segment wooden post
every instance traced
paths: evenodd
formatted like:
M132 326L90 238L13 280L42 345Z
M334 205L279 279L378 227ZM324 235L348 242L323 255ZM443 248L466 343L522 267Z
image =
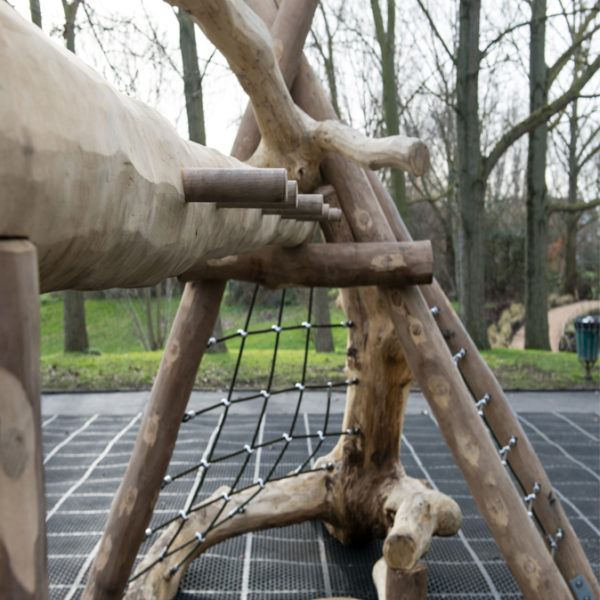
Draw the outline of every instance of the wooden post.
M528 494L532 492L536 483L541 486L533 505L533 509L545 530L554 536L558 530L563 530L563 538L559 541L555 556L556 564L566 580L570 581L582 574L596 597L600 599L600 587L576 534L559 500L553 491L552 485L538 457L506 399L502 388L480 354L438 283L434 280L431 285L422 286L422 291L428 305L440 308L436 321L446 340L452 354L456 354L461 348L465 348L467 360L461 361L461 370L475 398L482 399L487 394L490 398L483 411L488 424L498 439L507 440L512 436L517 437L518 442L511 450L508 457L509 464L525 487ZM408 241L412 239L393 202L380 180L374 173L369 173L369 179L397 240Z
M48 596L48 583L46 553L45 504L40 409L40 377L39 354L40 350L38 265L35 246L26 240L6 240L0 240L0 598L8 600L45 600Z
M155 505L163 478L166 472L200 363L213 329L225 286L225 281L204 281L187 284L169 337L129 464L122 483L112 504L102 540L84 591L83 598L101 600L120 598L124 590Z
M393 569L388 567L384 558L376 562L373 568L373 580L376 587L379 600L426 600L427 596L427 582L428 570L426 564L422 562L417 563L412 569Z
M398 286L430 282L432 278L433 256L430 241L407 243L365 243L309 244L291 249L268 246L250 254L209 260L182 275L179 279L186 281L205 279L231 279L255 282L270 288L302 286L311 287L351 287L365 285L377 285Z

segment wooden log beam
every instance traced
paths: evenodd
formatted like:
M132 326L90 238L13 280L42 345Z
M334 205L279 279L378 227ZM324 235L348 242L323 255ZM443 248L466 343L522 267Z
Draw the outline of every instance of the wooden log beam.
M136 100L119 93L72 53L58 45L6 4L0 3L0 71L2 75L0 97L0 236L27 237L38 247L41 292L60 289L93 289L150 285L186 270L204 258L247 252L269 243L294 246L312 237L314 224L283 220L276 216L264 216L258 211L217 211L213 205L185 202L180 170L189 167L250 169L245 163L179 137L174 128L157 112Z
M36 249L30 242L23 240L0 240L0 515L0 599L45 600L49 597L46 552L45 507L40 408L40 365L39 296Z
M211 335L225 287L225 281L204 281L187 284L166 345L161 363L127 469L111 508L99 549L95 559L82 597L88 600L104 600L120 598L127 582L146 528L149 524L161 484L171 458L179 429L204 351Z
M519 441L510 451L508 461L525 488L524 496L531 493L536 483L541 486L532 508L544 529L554 537L559 530L563 530L563 537L559 542L554 556L556 564L567 582L582 574L596 597L600 598L600 587L584 551L546 472L506 398L500 385L492 372L481 356L461 321L438 283L435 279L431 285L422 286L422 291L428 305L440 308L436 320L452 354L458 353L463 347L466 351L465 360L461 361L460 367L476 400L481 399L487 394L490 398L483 411L489 425L499 439L508 440L514 435ZM381 206L398 240L408 241L412 239L389 194L375 173L369 173L369 178Z
M183 188L186 202L221 203L230 203L240 208L283 203L288 199L287 173L286 169L246 169L194 168L196 169L183 169Z
M183 281L192 281L202 279L232 279L256 282L270 288L302 286L311 287L352 287L364 285L401 286L430 282L432 278L433 255L430 241L407 243L366 243L310 244L291 249L268 246L252 254L228 257L223 259L210 259L179 277Z
M382 300L389 303L389 312L408 363L431 407L446 441L470 488L479 510L491 531L525 597L531 599L550 597L566 600L571 597L570 591L525 510L522 499L514 487L474 407L473 399L458 371L420 290L414 286L392 291L382 291ZM335 188L353 233L357 241L393 241L395 236L379 204L365 173L358 171L342 157L328 156L322 164L325 180ZM327 98L307 64L302 62L293 89L294 96L300 107L315 118L326 118L333 111ZM515 540L519 538L519 549L515 552Z

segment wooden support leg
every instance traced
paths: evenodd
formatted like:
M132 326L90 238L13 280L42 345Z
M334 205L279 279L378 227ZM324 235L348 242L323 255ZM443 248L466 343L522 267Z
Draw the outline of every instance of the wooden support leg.
M384 558L382 558L374 565L373 572L373 578L378 595L378 600L426 600L427 596L427 578L428 572L426 564L422 562L417 563L412 569L393 569L388 566Z
M10 600L14 599L43 600L48 598L45 521L45 507L40 410L40 378L39 355L40 350L38 265L35 246L26 240L0 240L0 598Z
M113 502L100 546L82 598L104 600L121 598L150 518L175 445L178 432L200 363L217 316L225 286L225 281L203 281L187 284L165 349L159 370L128 467L121 485Z

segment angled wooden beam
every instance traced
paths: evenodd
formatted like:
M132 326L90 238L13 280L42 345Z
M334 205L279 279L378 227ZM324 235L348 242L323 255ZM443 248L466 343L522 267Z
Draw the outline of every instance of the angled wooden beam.
M0 530L0 599L44 600L48 599L48 579L46 553L45 506L40 407L40 340L38 272L36 250L33 244L25 240L0 240Z
M128 466L121 484L112 504L99 549L95 559L82 597L87 600L107 600L121 597L152 514L161 484L171 458L179 430L200 363L213 329L225 287L226 281L204 281L187 284L168 338L159 369Z
M256 282L270 288L301 286L314 287L352 287L366 285L399 286L426 283L432 280L433 255L430 241L421 241L407 244L394 242L390 243L364 243L310 244L291 249L268 246L252 254L228 257L223 259L211 259L180 276L182 281L192 281L200 279L232 279Z

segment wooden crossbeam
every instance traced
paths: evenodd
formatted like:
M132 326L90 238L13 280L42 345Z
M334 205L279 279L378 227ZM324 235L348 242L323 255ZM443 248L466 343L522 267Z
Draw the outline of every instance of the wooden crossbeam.
M350 287L366 285L398 286L427 283L432 281L433 255L430 241L406 243L369 243L307 244L290 250L270 245L251 254L208 260L180 276L181 281L192 281L202 279L233 279L255 282L270 288L301 286L314 287Z

